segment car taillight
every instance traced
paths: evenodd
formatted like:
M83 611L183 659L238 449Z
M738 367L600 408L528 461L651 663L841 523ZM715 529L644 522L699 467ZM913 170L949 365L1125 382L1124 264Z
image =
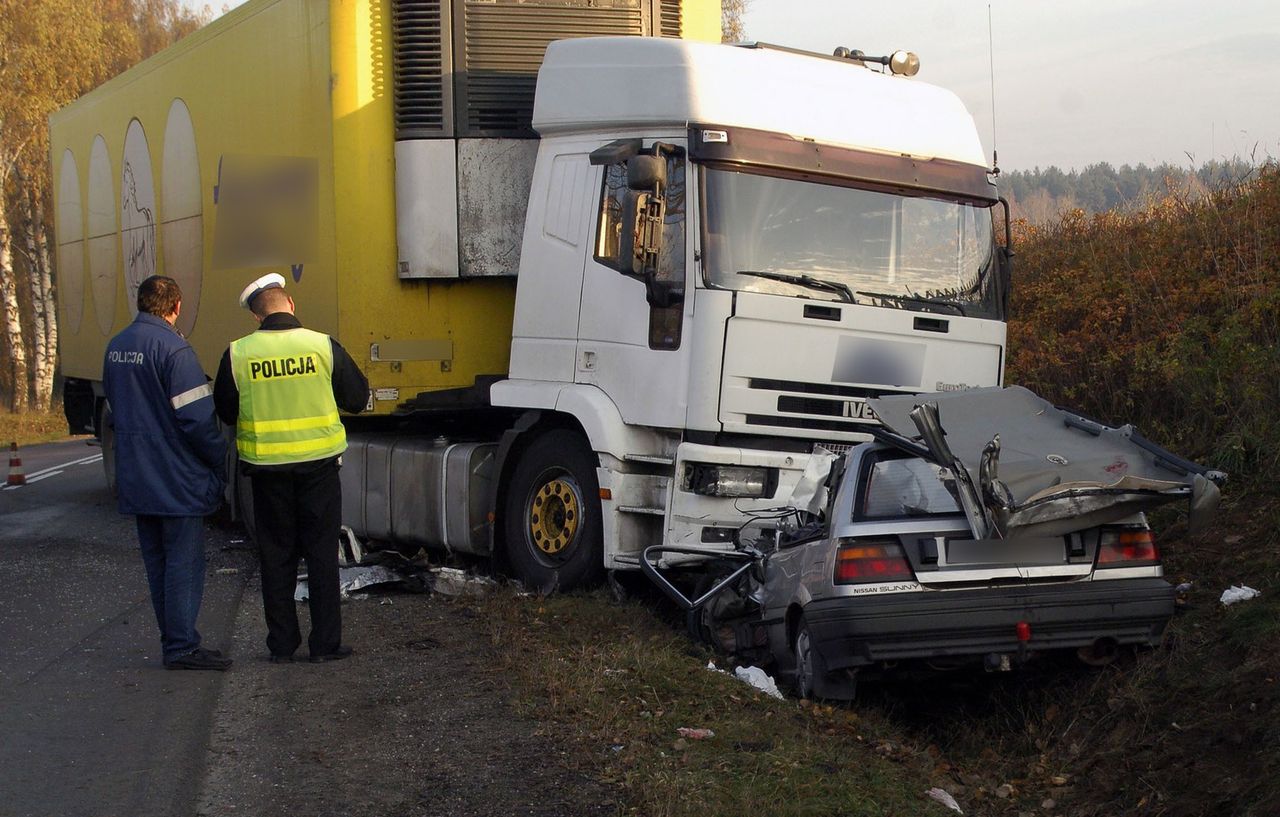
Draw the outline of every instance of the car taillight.
M834 580L836 584L844 584L913 579L914 575L902 548L897 542L865 542L851 540L840 544L837 553Z
M1159 562L1159 553L1152 532L1146 529L1103 530L1099 544L1098 567L1116 567Z

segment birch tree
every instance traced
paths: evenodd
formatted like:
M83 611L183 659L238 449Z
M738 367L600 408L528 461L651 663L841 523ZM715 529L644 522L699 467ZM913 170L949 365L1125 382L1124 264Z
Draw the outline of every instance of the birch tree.
M204 24L210 12L192 13L175 0L0 0L0 151L0 361L7 361L6 377L0 377L0 392L7 383L11 408L48 410L52 397L58 334L54 295L57 277L51 261L44 215L49 201L47 118L52 111ZM15 266L15 239L24 263Z

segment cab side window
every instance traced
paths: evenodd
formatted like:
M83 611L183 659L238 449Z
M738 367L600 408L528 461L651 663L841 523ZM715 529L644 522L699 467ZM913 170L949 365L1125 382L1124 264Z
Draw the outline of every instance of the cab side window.
M634 275L638 265L636 260L622 257L625 243L637 248L642 244L638 235L631 243L622 241L623 229L637 229L638 223L624 226L628 188L626 163L621 162L604 166L594 258L600 264L628 275ZM685 278L686 185L684 156L667 156L667 184L664 190L665 207L661 227L661 245L654 268L654 279L658 281L683 282ZM669 307L650 307L649 346L655 349L677 349L680 343L682 306L677 305Z

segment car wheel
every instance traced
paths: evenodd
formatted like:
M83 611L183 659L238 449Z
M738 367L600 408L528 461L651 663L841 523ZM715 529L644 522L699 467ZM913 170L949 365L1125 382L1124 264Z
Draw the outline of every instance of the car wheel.
M595 458L577 434L562 428L539 435L519 457L508 485L504 516L504 540L507 557L514 575L532 589L545 593L570 590L589 585L599 580L603 574L603 545L601 509Z
M793 684L794 690L798 697L805 699L810 699L814 697L816 672L816 658L808 626L802 617L800 621L794 643L795 673Z

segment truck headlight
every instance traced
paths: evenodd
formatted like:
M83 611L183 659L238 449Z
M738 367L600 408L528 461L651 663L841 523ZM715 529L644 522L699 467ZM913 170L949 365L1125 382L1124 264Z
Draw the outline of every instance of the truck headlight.
M685 463L682 485L683 490L706 496L747 498L771 498L776 490L778 481L778 472L776 468L700 463Z

